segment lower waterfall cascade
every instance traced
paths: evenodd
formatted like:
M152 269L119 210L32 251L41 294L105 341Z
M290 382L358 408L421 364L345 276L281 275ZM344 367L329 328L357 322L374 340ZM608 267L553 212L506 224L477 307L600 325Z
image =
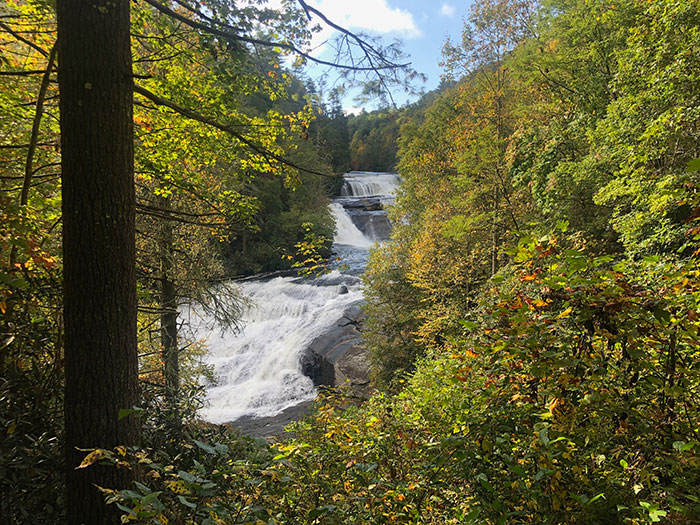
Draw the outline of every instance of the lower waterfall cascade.
M245 416L256 418L275 416L290 407L315 398L316 390L311 379L302 373L301 355L312 341L337 325L347 310L363 301L362 287L357 275L363 272L372 244L388 239L390 228L383 206L392 200L400 179L394 173L352 172L346 174L342 194L329 205L335 219L336 229L333 246L335 271L316 278L280 277L240 282L236 285L247 304L241 320L242 328L236 333L222 331L212 319L198 313L196 307L187 312L196 338L205 341L208 348L204 363L213 367L215 383L206 384L206 406L199 412L202 419L215 424L230 422Z

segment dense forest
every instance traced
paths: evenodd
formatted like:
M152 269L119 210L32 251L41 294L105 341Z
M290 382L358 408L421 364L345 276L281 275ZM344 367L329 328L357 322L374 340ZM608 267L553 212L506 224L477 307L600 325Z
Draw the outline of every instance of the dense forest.
M337 93L324 101L300 68L285 53L296 53L310 35L308 4L283 12L213 0L204 9L198 3L146 1L120 6L98 0L88 30L70 11L82 3L6 0L0 10L0 403L0 515L5 523L465 523L688 524L700 522L700 202L700 4L699 0L477 0L465 16L463 34L443 46L444 79L439 88L409 106L345 115ZM372 359L374 394L366 402L333 390L319 395L313 412L274 443L241 435L230 426L205 424L196 417L203 400L201 357L207 346L189 336L177 309L193 300L235 329L243 303L230 282L232 277L324 262L335 229L327 205L348 170L398 171L402 182L391 213L392 239L374 248L365 275L365 343ZM81 76L97 58L76 57L76 49L108 30L122 36L114 55L115 93L104 91L104 76ZM378 72L387 86L401 79L373 64L352 61L355 72ZM369 45L383 54L389 72L401 61L388 50ZM133 159L132 180L113 171ZM129 82L117 66L131 54Z

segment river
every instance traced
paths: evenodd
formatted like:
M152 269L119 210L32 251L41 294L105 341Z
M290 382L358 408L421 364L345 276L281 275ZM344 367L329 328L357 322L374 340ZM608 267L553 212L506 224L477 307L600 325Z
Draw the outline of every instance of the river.
M203 362L213 367L215 382L206 384L206 406L200 412L201 418L212 423L225 423L243 419L272 418L293 407L311 401L317 393L313 380L303 373L302 358L312 342L325 335L330 338L347 312L364 300L359 276L366 265L370 247L388 238L391 229L383 206L391 202L399 181L398 175L388 173L351 172L346 175L341 194L329 205L336 222L336 232L332 249L334 254L333 271L318 278L280 277L242 282L238 284L241 294L249 303L242 316L242 329L237 333L225 332L208 318L196 318L193 328L197 339L206 341L208 351Z

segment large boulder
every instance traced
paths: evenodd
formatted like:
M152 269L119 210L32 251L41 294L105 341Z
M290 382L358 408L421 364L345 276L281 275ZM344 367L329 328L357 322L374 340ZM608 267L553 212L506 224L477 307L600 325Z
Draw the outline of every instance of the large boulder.
M365 317L360 305L356 304L348 308L341 319L332 327L312 341L302 354L302 369L305 375L311 378L316 386L334 387L339 388L344 387L349 388L354 395L363 398L368 398L370 387L370 366L362 336L362 324Z
M312 379L315 386L326 386L331 387L335 386L335 370L333 365L326 358L319 354L311 348L307 348L301 357L301 368L303 374Z

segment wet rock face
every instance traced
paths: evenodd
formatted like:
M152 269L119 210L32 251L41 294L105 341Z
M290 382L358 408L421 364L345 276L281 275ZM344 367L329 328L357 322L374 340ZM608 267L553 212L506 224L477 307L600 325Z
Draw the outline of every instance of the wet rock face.
M319 354L311 348L307 348L301 358L301 365L302 373L311 379L316 387L327 386L331 387L335 386L335 371L334 367L326 358Z
M312 341L302 354L302 367L304 374L311 378L316 386L349 387L354 395L365 399L369 396L370 384L370 367L361 332L364 315L359 305L355 305L348 308L343 317L329 330Z
M351 215L353 221L359 230L368 237L376 241L383 241L389 239L392 228L391 224L385 212L376 212L356 214Z
M351 199L340 199L338 200L346 210L367 211L382 211L384 208L382 199L378 197L365 197L367 198Z

